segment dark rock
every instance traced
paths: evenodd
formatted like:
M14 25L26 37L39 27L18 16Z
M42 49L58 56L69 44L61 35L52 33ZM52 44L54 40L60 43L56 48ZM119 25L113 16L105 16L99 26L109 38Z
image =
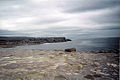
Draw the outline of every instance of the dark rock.
M76 48L68 48L70 49L65 49L66 52L76 52Z
M90 80L97 80L94 78L101 78L103 76L100 74L90 74L83 77L86 78Z
M61 55L65 53L59 53Z
M86 78L90 80L95 80L94 76L92 75L87 75L83 77Z
M102 75L100 74L94 74L93 76L96 78L102 77Z
M73 41L70 39L66 39L66 41Z
M60 75L59 76L55 76L55 79L53 80L67 80L64 76Z

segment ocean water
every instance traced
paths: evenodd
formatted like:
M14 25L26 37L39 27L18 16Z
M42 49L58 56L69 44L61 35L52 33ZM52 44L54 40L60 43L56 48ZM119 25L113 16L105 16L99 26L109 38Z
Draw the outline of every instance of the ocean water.
M67 42L53 43L48 43L35 45L31 45L17 46L13 48L6 48L9 49L37 49L52 50L64 50L68 48L77 48L75 49L79 52L80 51L92 51L107 50L118 50L119 48L119 42L120 38L93 38L91 39L78 39Z

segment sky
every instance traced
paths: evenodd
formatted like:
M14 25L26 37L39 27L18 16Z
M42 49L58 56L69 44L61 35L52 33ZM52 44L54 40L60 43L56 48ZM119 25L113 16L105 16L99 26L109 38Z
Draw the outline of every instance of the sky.
M0 36L22 36L41 37L45 37L64 36L70 38L75 38L102 37L118 37L120 33L120 8L120 1L118 0L0 0Z

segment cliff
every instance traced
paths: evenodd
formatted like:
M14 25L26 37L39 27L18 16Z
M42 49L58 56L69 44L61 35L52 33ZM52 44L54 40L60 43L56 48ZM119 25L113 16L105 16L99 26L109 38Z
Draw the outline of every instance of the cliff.
M52 43L61 42L72 41L69 39L64 38L66 37L36 37L38 38L32 37L0 37L0 45L13 45L26 44L35 44L48 43Z

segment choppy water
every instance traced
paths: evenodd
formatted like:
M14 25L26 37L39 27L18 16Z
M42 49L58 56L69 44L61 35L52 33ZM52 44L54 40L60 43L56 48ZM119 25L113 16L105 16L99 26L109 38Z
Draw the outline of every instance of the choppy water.
M78 52L79 51L91 51L106 50L114 50L119 49L119 38L97 38L95 39L81 39L73 40L69 42L54 43L49 43L34 45L29 45L21 46L17 46L14 48L7 48L10 49L38 49L53 50L63 50L67 48L76 48Z

